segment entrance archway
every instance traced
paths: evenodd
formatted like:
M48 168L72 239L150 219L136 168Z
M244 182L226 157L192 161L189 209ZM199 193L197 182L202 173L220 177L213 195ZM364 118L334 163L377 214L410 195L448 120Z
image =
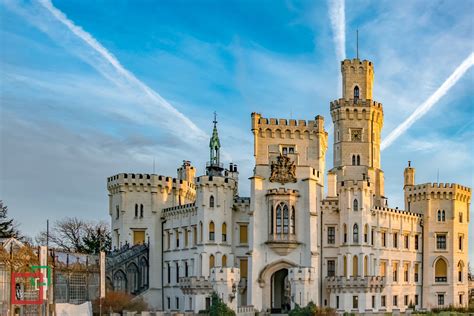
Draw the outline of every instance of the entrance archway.
M272 307L271 309L273 313L277 313L290 310L291 295L290 291L291 291L290 285L288 281L288 269L284 268L277 271L272 275L271 280L271 301Z

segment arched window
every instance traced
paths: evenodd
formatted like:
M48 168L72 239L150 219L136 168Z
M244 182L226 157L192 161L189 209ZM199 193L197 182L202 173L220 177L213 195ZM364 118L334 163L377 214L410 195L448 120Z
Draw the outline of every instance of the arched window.
M356 255L355 254L353 258L352 271L352 275L355 277L359 275L358 266L358 256Z
M222 242L226 242L227 240L227 226L225 222L222 225Z
M135 204L135 216L137 219L138 215L138 204Z
M180 271L179 264L177 261L175 264L176 269L175 273L176 271L176 283L179 283Z
M343 258L343 272L345 277L347 277L347 258L345 255Z
M354 88L354 99L355 101L359 99L359 88L360 87L356 86Z
M462 223L463 221L463 213L461 212L459 212L459 223Z
M214 241L215 239L215 227L214 222L211 221L209 225L209 239L210 241Z
M355 199L353 201L353 211L358 211L359 209L358 205L358 201L359 200Z
M228 256L224 255L222 257L222 267L226 267L227 265L227 257Z
M458 282L462 282L463 280L463 262L461 261L460 260L457 267L458 269Z
M291 217L290 219L291 223L290 234L295 234L295 210L294 206L292 206Z
M445 210L442 210L442 221L444 222L446 219L446 215Z
M359 232L358 225L356 224L354 224L353 229L353 241L354 243L358 243L359 241Z
M364 228L364 242L367 243L368 243L368 228L369 230L368 225L367 223Z
M437 213L437 218L438 222L442 221L441 212L441 210L438 210Z
M215 267L215 259L214 255L211 254L209 258L209 268L211 269Z
M288 234L289 224L289 213L288 208L285 204L285 207L283 209L283 232L284 234Z
M136 293L138 290L139 279L138 276L138 270L137 266L133 263L131 263L127 268L127 279L129 280L128 285L128 292L134 294L132 293Z
M271 215L270 213L271 218L270 220L271 224L270 231L271 229L271 234L273 234L275 232L274 227L274 208L272 204L271 209Z
M203 224L201 220L200 222L200 242L204 241L203 240Z
M143 218L144 214L144 209L143 204L140 204L140 218Z
M284 205L285 204L281 203L277 206L276 211L276 228L275 230L277 234L281 234L282 232L282 213L283 215L282 205Z
M367 276L368 276L368 256L365 256L364 259L364 277Z
M116 209L116 219L120 218L119 217L119 207L117 204Z
M121 270L118 270L113 276L113 285L114 291L125 292L127 289L127 281L125 273Z
M445 260L446 259L440 258L435 262L435 282L447 282L447 264Z
M359 167L360 163L360 155L357 155L357 164Z
M214 203L215 205L214 201L214 197L212 194L209 199L209 205L210 207L214 207Z
M356 165L356 156L354 155L352 155L352 165Z
M343 237L344 243L347 243L347 227L345 223L343 226L344 239Z

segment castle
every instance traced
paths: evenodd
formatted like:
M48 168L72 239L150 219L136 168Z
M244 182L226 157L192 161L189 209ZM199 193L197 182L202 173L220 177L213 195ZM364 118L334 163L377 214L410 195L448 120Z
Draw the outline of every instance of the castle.
M374 65L368 60L347 59L341 62L342 81L342 98L331 102L330 109L334 127L333 166L326 174L325 163L328 134L325 130L323 117L317 116L311 121L265 118L256 112L251 115L255 163L253 175L250 179L251 197L240 197L238 187L239 174L237 165L231 163L226 169L220 161L220 145L216 119L210 143L210 158L204 175L198 175L188 160L178 169L176 178L151 174L121 173L108 178L109 210L112 222L113 246L149 243L149 254L146 272L139 275L148 285L143 295L155 308L167 311L197 311L209 308L209 294L214 291L232 308L237 311L252 310L281 313L297 305L304 306L311 301L322 307L331 307L340 312L381 312L404 311L409 308L426 309L448 305L468 306L467 262L468 258L468 230L471 189L457 184L437 183L415 184L415 170L409 163L404 172L404 209L390 208L384 192L384 174L381 168L380 147L384 115L382 104L373 100ZM137 276L127 280L127 270L113 272L110 282L117 291L138 285Z

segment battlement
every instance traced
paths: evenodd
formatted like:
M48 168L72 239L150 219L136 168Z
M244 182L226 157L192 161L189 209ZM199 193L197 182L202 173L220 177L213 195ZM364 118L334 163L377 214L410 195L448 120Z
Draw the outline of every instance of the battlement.
M291 136L291 138L295 137L295 133L297 137L301 137L305 133L327 133L324 129L324 118L319 115L315 117L315 120L304 120L268 118L264 118L258 113L253 112L252 115L252 130L260 130L264 131L269 130L275 132L280 131L282 138L288 132ZM272 135L273 137L276 135Z
M185 188L195 189L196 187L193 183L166 176L154 174L145 174L125 173L121 173L107 178L107 186L109 190L121 185L128 185L137 186L141 185L146 186L176 188Z
M421 218L423 217L423 214L416 213L400 209L396 208L395 209L391 208L385 207L374 206L373 211L386 212L394 213L399 214Z
M351 107L354 110L362 107L375 109L383 111L383 104L379 102L369 99L356 99L358 100L339 98L341 99L334 100L330 102L330 111L344 107L346 107L350 110Z
M234 204L238 205L247 206L245 205L250 205L250 197L235 197L234 200Z
M353 67L357 67L361 66L365 68L372 68L373 70L373 63L370 61L366 60L362 60L355 58L351 59L346 59L342 61L341 62L341 69L343 69Z
M197 206L196 208L195 203L187 203L189 204L178 205L180 206L175 206L163 209L163 217L168 218L168 217L172 217L178 215L196 212L197 210Z
M240 269L232 267L228 268L218 267L214 268L212 268L210 272L210 278L211 282L225 282L232 281L230 280L236 281L240 280Z
M288 189L280 187L281 188L271 189L268 190L266 195L288 195L299 196L299 191L297 190L292 189Z
M457 184L453 183L425 183L412 186L407 186L405 189L405 195L409 201L418 201L430 199L457 200L464 202L469 202L471 199L471 188Z
M288 274L288 278L290 282L299 282L304 281L302 282L310 281L314 280L316 276L315 270L314 268L306 267L297 267L299 268L295 268L289 269Z
M205 186L221 186L231 188L233 189L237 184L236 180L235 179L230 177L214 176L202 175L204 176L197 177L196 182L196 187Z

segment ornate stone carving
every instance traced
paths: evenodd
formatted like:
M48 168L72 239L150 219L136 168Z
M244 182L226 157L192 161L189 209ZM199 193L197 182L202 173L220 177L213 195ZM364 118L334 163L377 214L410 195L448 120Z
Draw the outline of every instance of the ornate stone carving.
M285 155L280 154L277 158L277 161L272 162L271 167L271 171L270 182L278 182L282 184L292 182L296 182L296 166L294 162L290 160L290 158Z

